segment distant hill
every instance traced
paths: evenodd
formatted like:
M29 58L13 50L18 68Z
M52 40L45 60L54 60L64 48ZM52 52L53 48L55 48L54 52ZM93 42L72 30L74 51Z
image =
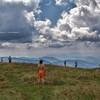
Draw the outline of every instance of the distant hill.
M34 64L39 62L40 59L43 59L44 63L47 64L60 65L64 65L64 59L59 58L55 57L43 56L45 57L34 57L30 58L26 57L12 57L12 61L14 62L25 63L34 63ZM90 68L97 67L98 66L100 61L97 59L92 57L89 57L85 58L79 58L67 59L66 62L67 60L67 65L70 66L74 67L75 60L76 61L78 62L78 67L88 68L86 67ZM4 62L8 62L8 57L3 57Z

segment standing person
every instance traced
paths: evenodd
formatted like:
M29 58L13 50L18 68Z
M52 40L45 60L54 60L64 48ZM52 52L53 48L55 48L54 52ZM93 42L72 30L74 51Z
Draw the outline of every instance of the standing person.
M66 59L64 62L64 66L66 67Z
M45 64L43 64L43 60L40 60L38 66L37 74L38 76L38 82L40 83L44 83L45 79Z
M3 63L3 57L1 57L1 63Z
M12 60L11 56L8 57L9 63L13 62L12 61Z
M75 68L77 68L78 64L77 60L76 62L75 60Z

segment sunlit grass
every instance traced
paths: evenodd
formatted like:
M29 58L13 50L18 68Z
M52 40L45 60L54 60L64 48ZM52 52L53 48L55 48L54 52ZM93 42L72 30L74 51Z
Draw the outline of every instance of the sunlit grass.
M46 65L46 80L45 84L38 84L37 79L36 71L37 69L37 65L27 64L11 63L13 64L5 63L0 63L0 100L100 100L100 69L82 69L68 68L70 67L64 68L51 65Z

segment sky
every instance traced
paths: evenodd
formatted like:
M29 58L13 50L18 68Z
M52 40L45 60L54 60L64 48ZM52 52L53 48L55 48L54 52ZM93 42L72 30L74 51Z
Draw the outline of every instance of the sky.
M37 56L58 56L62 57L71 56L91 56L100 57L100 1L98 0L0 0L0 56L10 56L8 55L15 56L26 56L30 57Z

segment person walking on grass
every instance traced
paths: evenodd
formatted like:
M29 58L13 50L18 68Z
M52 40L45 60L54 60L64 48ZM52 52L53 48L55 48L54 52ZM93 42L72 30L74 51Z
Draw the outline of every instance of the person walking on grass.
M45 73L46 75L45 68L45 64L43 64L43 60L40 60L38 66L37 72L38 78L38 83L43 83L44 85L45 79Z

